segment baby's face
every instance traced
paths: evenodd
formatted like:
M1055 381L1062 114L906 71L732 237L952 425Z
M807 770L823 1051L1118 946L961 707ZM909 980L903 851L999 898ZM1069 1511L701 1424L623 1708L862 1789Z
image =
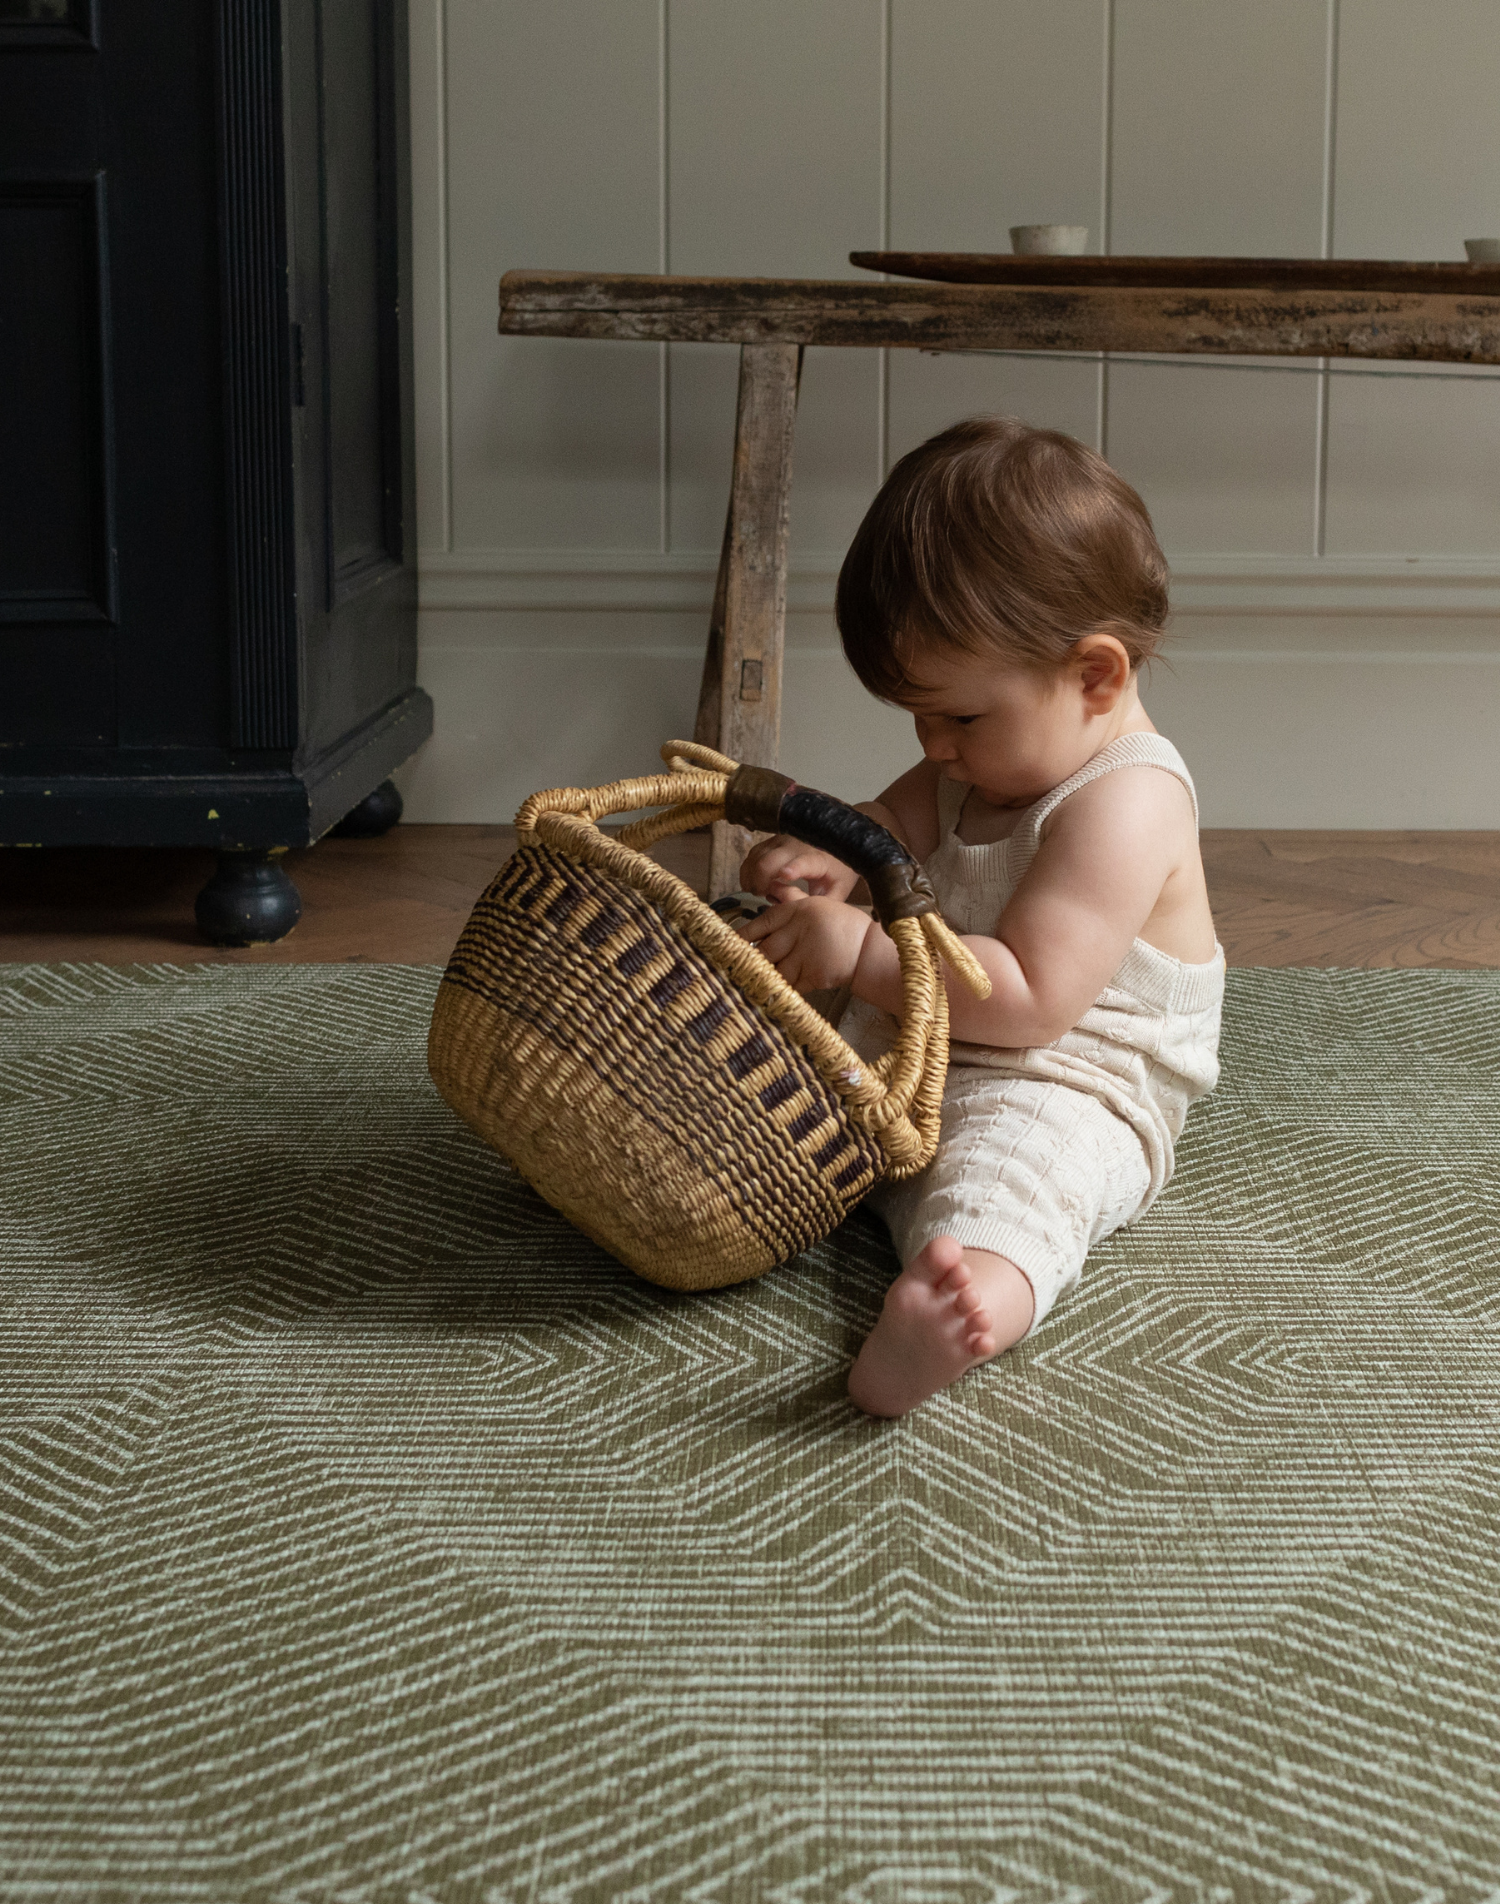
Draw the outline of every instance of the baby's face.
M974 787L982 798L996 807L1028 805L1075 772L1093 751L1088 715L1076 674L1068 668L1044 671L1015 665L993 656L973 656L946 649L920 658L918 680L899 703L913 714L918 738L928 758L942 765L946 777Z

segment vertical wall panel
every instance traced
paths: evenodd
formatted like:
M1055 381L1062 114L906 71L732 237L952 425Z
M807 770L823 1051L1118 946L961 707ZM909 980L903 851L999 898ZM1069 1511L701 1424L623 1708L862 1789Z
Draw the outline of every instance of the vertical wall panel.
M668 537L673 551L718 552L724 527L734 435L738 352L718 345L676 344L668 347L670 399ZM799 413L797 437L794 442L793 495L799 499L804 419Z
M876 246L881 238L882 0L756 0L671 0L668 41L669 159L669 263L674 272L831 277L858 275L846 260L849 250ZM792 489L793 561L844 546L877 482L879 354L861 351L810 351L804 369ZM735 350L672 351L671 533L673 548L718 548L728 487L737 355Z
M1025 222L1078 223L1091 228L1090 250L1101 250L1103 219L1102 111L1105 74L1106 0L1055 0L1043 9L1025 0L892 0L890 93L890 241L893 248L1007 251L1010 225ZM889 369L889 452L891 460L958 417L984 412L1011 414L1094 441L1097 433L1098 367L989 358L939 358L903 351L891 353Z
M655 549L659 534L659 352L636 345L502 339L496 335L498 278L510 266L655 271L659 260L659 33L657 0L447 0L448 152L455 540L457 547Z
M1252 7L1221 0L1117 0L1113 84L1112 251L1129 254L1317 256L1323 239L1328 0L1260 0ZM1111 371L1107 453L1142 491L1170 552L1313 553L1318 389L1315 378L1262 376L1201 367L1180 372L1121 366Z
M892 461L954 421L981 413L1018 416L1035 425L1060 430L1096 446L1098 365L1093 361L1077 364L1055 361L901 351L890 354L889 452Z
M841 557L881 480L877 402L882 358L878 351L811 349L806 354L799 407L798 434L793 466L791 560L826 561L828 553Z
M1327 0L1117 0L1113 95L1112 244L1116 253L1318 256L1322 236Z
M1266 554L1311 556L1314 551L1318 379L1302 370L1257 370L1212 366L1199 359L1111 365L1107 457L1143 495L1163 544L1170 554Z
M882 0L755 0L670 0L669 21L670 266L674 272L855 277L847 251L879 239Z
M1326 550L1333 555L1380 553L1500 554L1500 382L1473 383L1419 375L1411 378L1335 380L1330 392Z
M1104 76L1106 0L919 0L892 0L891 71L890 236L893 249L1007 251L1012 224L1042 222L1085 224L1092 229L1091 251L1101 249L1101 110Z
M1489 0L1340 0L1335 253L1345 257L1462 259L1465 236L1500 235L1500 144L1496 138L1496 95L1500 74L1500 8Z
M1500 146L1495 137L1496 83L1500 70L1500 9L1489 0L1431 0L1419 8L1394 0L1342 0L1334 235L1337 255L1461 259L1465 236L1500 235ZM1391 549L1473 553L1500 551L1500 384L1361 379L1338 382L1331 388L1326 546L1331 554Z

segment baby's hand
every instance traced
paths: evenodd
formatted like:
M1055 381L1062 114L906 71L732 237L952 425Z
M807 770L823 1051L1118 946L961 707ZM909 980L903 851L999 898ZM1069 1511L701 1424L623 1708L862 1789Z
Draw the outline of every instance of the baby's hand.
M810 895L842 901L858 882L856 872L830 855L780 833L755 845L741 866L741 882L746 890L778 900L803 896L797 882L804 882Z
M793 888L793 896L738 927L741 936L753 942L796 990L802 993L839 988L851 982L871 923L868 915L835 899L803 896Z

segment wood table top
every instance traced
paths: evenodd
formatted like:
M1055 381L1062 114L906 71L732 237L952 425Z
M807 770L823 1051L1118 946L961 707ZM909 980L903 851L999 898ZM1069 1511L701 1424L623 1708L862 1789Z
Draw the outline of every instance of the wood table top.
M1466 291L1387 291L1291 288L934 283L862 279L790 280L515 270L501 280L499 327L502 333L601 339L973 350L1125 351L1351 357L1486 364L1500 364L1500 281L1492 295L1471 277ZM1078 267L1094 260L1018 260L1032 270L1040 262Z

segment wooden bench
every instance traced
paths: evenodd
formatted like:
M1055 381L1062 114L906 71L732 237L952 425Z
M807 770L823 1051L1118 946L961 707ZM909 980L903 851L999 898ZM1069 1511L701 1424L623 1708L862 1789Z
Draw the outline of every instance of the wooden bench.
M617 340L738 343L741 355L731 490L709 632L695 737L738 760L774 766L778 757L792 447L802 353L808 345L878 348L1271 355L1500 364L1500 266L1379 261L992 257L977 254L858 253L852 262L922 282L713 278L516 270L500 281L500 330L506 334ZM709 895L734 890L748 836L723 824L714 830Z

